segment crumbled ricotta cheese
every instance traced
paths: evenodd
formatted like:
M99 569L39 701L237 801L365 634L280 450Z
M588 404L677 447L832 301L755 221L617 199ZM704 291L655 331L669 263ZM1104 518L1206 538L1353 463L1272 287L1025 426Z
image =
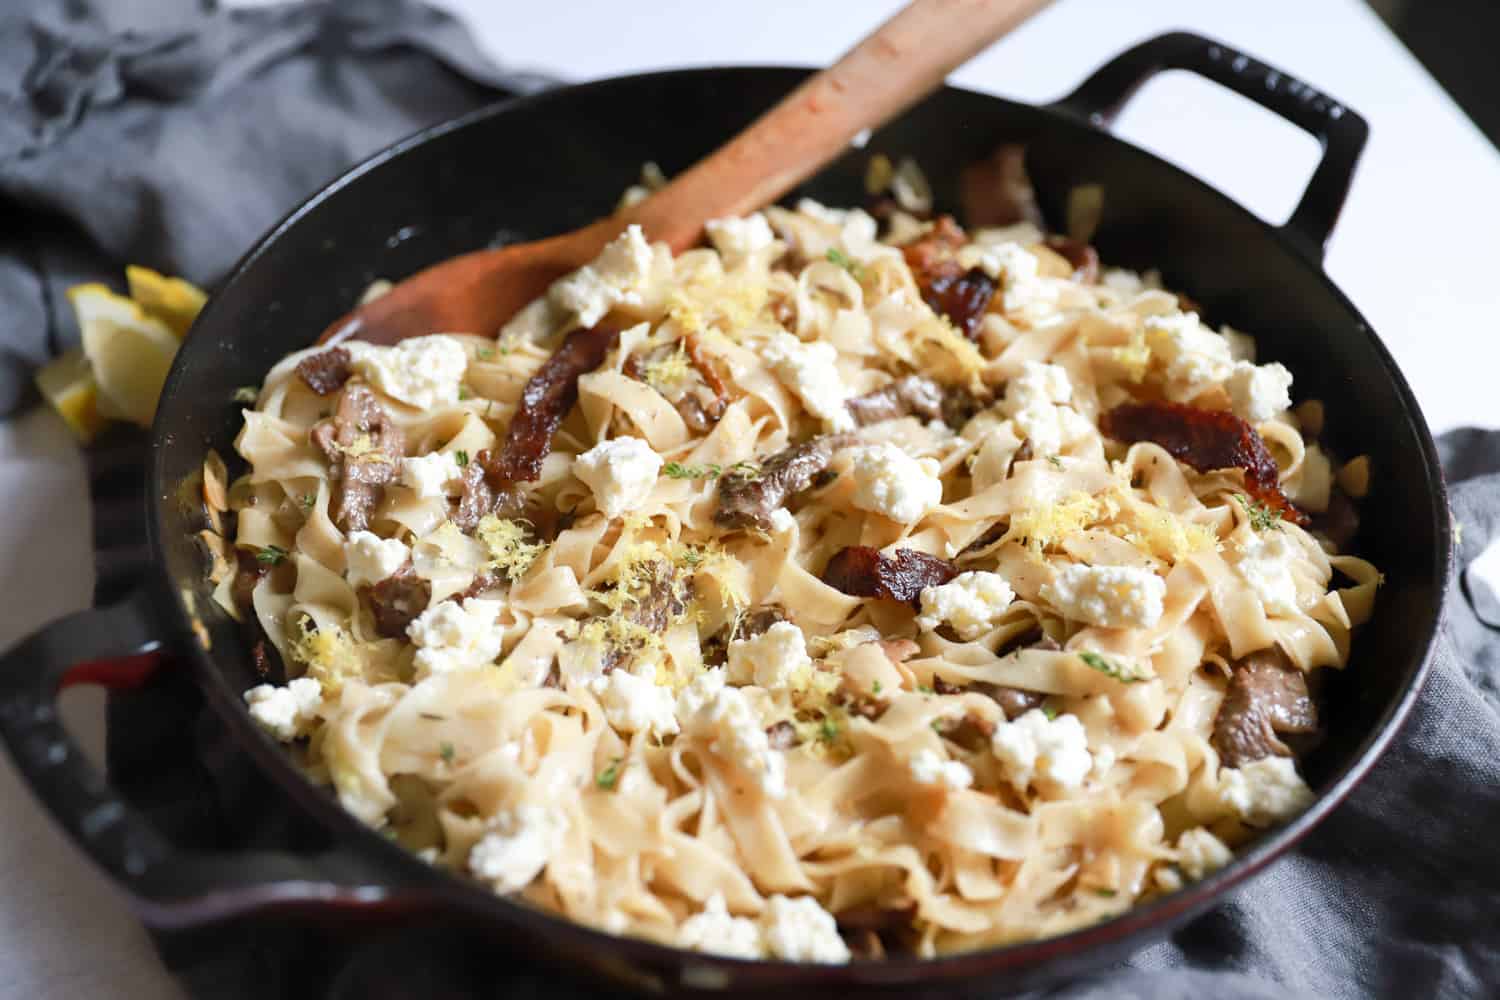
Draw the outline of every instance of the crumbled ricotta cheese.
M660 736L679 733L672 689L657 683L655 664L648 662L636 668L634 673L618 667L606 675L590 680L589 686L602 705L611 726L621 732L644 732Z
M1008 312L1035 312L1042 311L1054 305L1058 296L1057 288L1039 275L1039 259L1017 242L1005 242L991 245L972 245L960 252L959 263L966 267L977 266L1002 285L1004 309Z
M1009 381L1001 408L1013 420L1017 437L1031 442L1032 450L1039 455L1056 455L1067 442L1092 432L1092 427L1086 419L1070 408L1062 405L1072 398L1072 386L1066 370L1057 365L1027 360L1023 365L1022 373Z
M383 539L370 531L358 530L350 534L344 546L346 561L346 579L352 587L371 586L384 580L399 570L411 556L411 549L399 539Z
M764 215L758 212L740 218L730 217L708 221L705 228L710 239L727 268L735 268L754 258L759 253L771 247L776 238Z
M1154 355L1164 363L1168 397L1180 400L1191 398L1210 383L1223 381L1233 370L1234 364L1227 339L1202 326L1196 313L1180 313L1147 317L1144 322L1147 340Z
M460 480L463 471L451 453L435 452L427 455L404 458L401 467L401 483L408 487L420 498L446 497L447 486Z
M342 345L349 350L351 367L384 394L419 409L458 402L460 386L468 364L468 355L460 341L448 335L436 334L406 339L390 348L352 340Z
M1099 281L1102 285L1122 295L1130 296L1138 294L1144 290L1146 286L1138 273L1126 269L1114 268L1105 268Z
M553 846L566 826L566 818L559 813L539 805L525 804L501 810L489 824L490 829L471 848L467 861L469 869L474 875L491 883L498 892L507 893L525 888L547 866Z
M1229 863L1233 855L1228 847L1208 830L1199 828L1186 830L1179 836L1176 846L1177 862L1183 873L1194 879L1200 879Z
M801 629L792 623L783 621L774 624L760 634L747 639L736 639L729 644L727 664L729 679L736 684L753 684L768 689L783 688L791 686L811 669L812 662L807 652L804 635Z
M1221 768L1219 775L1219 795L1224 804L1247 824L1254 826L1266 826L1289 818L1307 808L1313 800L1313 794L1297 772L1293 759L1274 755L1234 768Z
M1003 576L988 571L967 571L946 584L924 588L920 593L921 611L917 621L920 628L930 631L947 622L964 641L975 639L989 630L1015 599L1015 593Z
M747 918L733 916L728 912L722 893L716 892L705 903L702 911L684 921L678 932L677 943L679 947L709 953L741 958L754 959L762 957L763 951L760 928L755 922Z
M280 741L288 742L305 733L313 721L322 699L322 687L316 680L304 677L292 680L285 686L262 684L247 691L243 696L250 714L255 722Z
M1282 531L1268 530L1254 533L1250 540L1240 545L1240 556L1235 565L1236 570L1260 600L1267 615L1292 615L1298 613L1297 586L1291 570L1291 562L1297 551Z
M738 688L725 686L726 677L723 670L713 669L699 675L678 695L677 716L685 733L708 742L710 750L745 773L769 796L779 798L786 794L786 763L784 755L770 747L768 736L745 695Z
M853 419L846 405L849 393L838 372L836 347L825 341L804 343L795 336L778 330L764 346L761 353L776 375L800 400L809 413L821 419L834 430L843 431L853 429Z
M1066 788L1078 788L1093 766L1093 759L1088 749L1086 730L1076 716L1067 713L1051 719L1040 709L1032 709L1013 721L998 723L991 739L992 752L1006 770L1012 783L1018 791L1023 791L1038 777Z
M851 953L838 933L835 918L812 897L789 897L778 894L770 897L760 922L766 950L771 956L787 961L831 963L848 962Z
M596 325L611 309L620 304L635 305L641 302L639 288L649 277L653 259L652 250L639 225L631 225L623 233L608 244L594 261L554 283L549 290L549 297L556 306L575 315L580 326L589 327Z
M857 508L883 515L898 523L913 524L942 502L942 486L939 463L932 458L914 459L891 443L881 443L856 450L852 456L850 470L854 487L850 502Z
M789 533L796 525L796 518L784 507L772 511L770 518L772 532L779 534Z
M932 750L923 748L914 753L907 763L913 779L920 784L944 787L951 790L957 790L969 787L973 782L973 774L970 768L960 761L948 760L942 755Z
M1071 563L1060 571L1054 581L1041 585L1040 595L1066 618L1098 626L1115 628L1155 626L1162 616L1166 582L1149 569L1124 566L1091 566Z
M1293 381L1291 372L1278 362L1258 366L1248 362L1236 362L1225 384L1232 401L1232 408L1236 415L1253 424L1263 423L1291 406L1289 391Z
M496 624L501 605L500 601L469 598L462 601L444 601L428 608L407 627L407 635L417 647L414 660L419 680L434 674L481 667L492 663L501 651L503 634Z
M599 509L608 518L616 518L637 507L649 494L656 482L663 464L662 458L643 439L627 436L601 442L577 458L573 467L573 474L591 489Z

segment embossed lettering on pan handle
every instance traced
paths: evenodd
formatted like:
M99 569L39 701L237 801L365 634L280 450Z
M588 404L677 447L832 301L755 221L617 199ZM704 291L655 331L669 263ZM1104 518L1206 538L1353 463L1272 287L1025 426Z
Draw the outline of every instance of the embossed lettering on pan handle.
M178 851L120 797L84 755L62 725L57 706L59 691L75 683L91 683L120 689L145 684L160 665L160 629L150 595L141 590L117 605L80 612L52 623L0 656L0 734L15 764L37 798L78 847L123 889L142 918L157 927L191 926L275 907L338 906L363 910L409 910L437 900L422 890L392 885L388 869L377 878L373 867L350 851L314 856L249 851L230 855Z
M1322 157L1292 215L1280 228L1283 234L1311 259L1320 262L1327 241L1341 211L1368 135L1368 125L1359 114L1300 80L1223 43L1191 33L1173 32L1145 41L1112 59L1052 107L1079 116L1105 129L1139 87L1161 71L1176 69L1190 71L1238 93L1313 135L1322 147Z

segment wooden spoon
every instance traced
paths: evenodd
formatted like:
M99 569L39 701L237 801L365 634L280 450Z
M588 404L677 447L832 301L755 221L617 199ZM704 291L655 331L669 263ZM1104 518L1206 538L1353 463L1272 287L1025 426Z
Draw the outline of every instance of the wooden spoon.
M605 245L632 223L640 223L649 239L665 242L677 253L696 245L708 220L748 213L775 200L843 152L858 132L881 125L939 86L949 73L1044 6L1049 0L914 0L829 68L811 77L734 139L637 205L575 231L537 241L464 254L430 266L330 325L320 338L320 343L354 338L388 344L408 337L448 331L494 335L520 308L543 293L553 281L594 259Z

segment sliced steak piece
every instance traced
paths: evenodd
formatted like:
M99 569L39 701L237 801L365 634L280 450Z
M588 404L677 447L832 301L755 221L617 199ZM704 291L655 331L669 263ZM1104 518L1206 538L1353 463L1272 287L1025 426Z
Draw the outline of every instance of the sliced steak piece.
M972 227L1006 226L1028 221L1041 228L1044 222L1025 164L1025 146L1017 144L1007 144L999 147L989 157L966 166L961 173L960 201L966 223Z
M797 746L800 742L794 724L786 719L774 724L766 729L770 748L777 750L787 750Z
M1227 690L1215 720L1211 742L1225 766L1236 767L1272 755L1291 756L1291 750L1278 738L1278 734L1305 734L1317 731L1318 721L1316 706L1308 691L1305 674L1295 667L1279 648L1256 651L1235 662Z
M1280 488L1278 467L1261 437L1249 423L1227 411L1209 410L1178 403L1152 402L1122 404L1104 413L1100 422L1101 432L1122 442L1151 441L1161 446L1175 458L1201 472L1236 467L1244 471L1246 493L1279 513L1282 518L1303 526L1308 524L1308 516L1290 502Z
M302 359L295 368L296 373L307 386L319 396L326 396L342 388L352 375L350 351L343 347L335 347Z
M846 404L858 426L865 426L907 416L918 416L925 420L940 419L943 415L944 387L933 380L919 375L907 375L871 392L849 399Z
M937 586L951 581L957 574L956 568L946 560L911 549L898 549L889 555L869 546L850 546L841 550L830 559L822 574L823 582L850 596L900 601L915 607L919 606L921 590L929 586Z
M523 390L519 407L508 429L506 441L498 454L489 456L486 470L492 486L498 488L506 484L534 481L539 477L543 461L550 452L555 431L577 400L579 377L598 368L618 340L619 330L607 327L595 327L571 332L557 350L528 381Z
M430 583L417 575L410 560L392 575L374 584L359 588L359 595L371 612L378 635L387 638L405 638L407 626L427 608L431 595Z
M489 482L486 470L490 456L489 451L482 451L462 469L462 491L450 514L450 519L463 533L472 534L484 517L491 514L501 517L515 519L525 515L527 495L524 489L514 484L504 483L497 488Z
M692 596L691 578L679 572L678 568L668 560L659 559L638 568L628 586L630 599L624 603L622 615L626 620L652 634L662 635L683 615ZM616 644L610 644L603 654L602 671L607 673L628 660L643 645L640 640L628 639Z
M330 463L334 475L333 520L345 533L368 528L371 514L380 501L384 485L397 478L404 450L404 435L368 387L360 383L346 384L334 416L315 425L310 432L310 439Z
M715 524L726 530L749 529L770 530L772 512L785 506L788 500L813 484L816 477L826 469L837 451L854 443L854 436L847 434L829 434L791 446L765 460L758 470L731 468L718 479L719 507L715 514Z

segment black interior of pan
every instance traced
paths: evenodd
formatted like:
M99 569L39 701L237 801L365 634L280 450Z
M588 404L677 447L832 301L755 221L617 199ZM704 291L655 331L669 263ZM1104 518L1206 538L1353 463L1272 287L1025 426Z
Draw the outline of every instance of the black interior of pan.
M158 534L176 587L196 590L200 612L210 607L192 534L201 527L193 510L176 501L177 485L194 476L208 447L229 458L240 421L235 388L255 384L283 354L306 345L376 277L397 278L445 257L488 244L537 237L573 228L608 212L648 159L672 175L741 128L801 78L801 70L739 69L656 74L588 86L477 115L383 156L314 199L249 256L209 306L180 354L157 420ZM1370 736L1421 660L1443 585L1435 554L1447 513L1438 509L1420 426L1383 350L1317 268L1213 190L1131 147L1057 113L949 89L928 100L823 173L802 191L834 205L860 203L865 161L875 151L916 157L933 181L941 205L954 206L957 170L1001 142L1028 142L1030 167L1045 206L1056 220L1071 186L1097 182L1105 190L1104 213L1096 241L1107 263L1160 268L1171 283L1202 302L1211 321L1229 323L1258 336L1263 359L1282 360L1296 375L1295 398L1327 401L1327 440L1340 455L1371 454L1375 472L1357 548L1387 574L1375 619L1360 633L1347 676L1334 686L1329 738L1307 764L1315 788L1334 776ZM223 703L256 681L251 658L234 625L210 610L203 615L213 639L211 677Z

